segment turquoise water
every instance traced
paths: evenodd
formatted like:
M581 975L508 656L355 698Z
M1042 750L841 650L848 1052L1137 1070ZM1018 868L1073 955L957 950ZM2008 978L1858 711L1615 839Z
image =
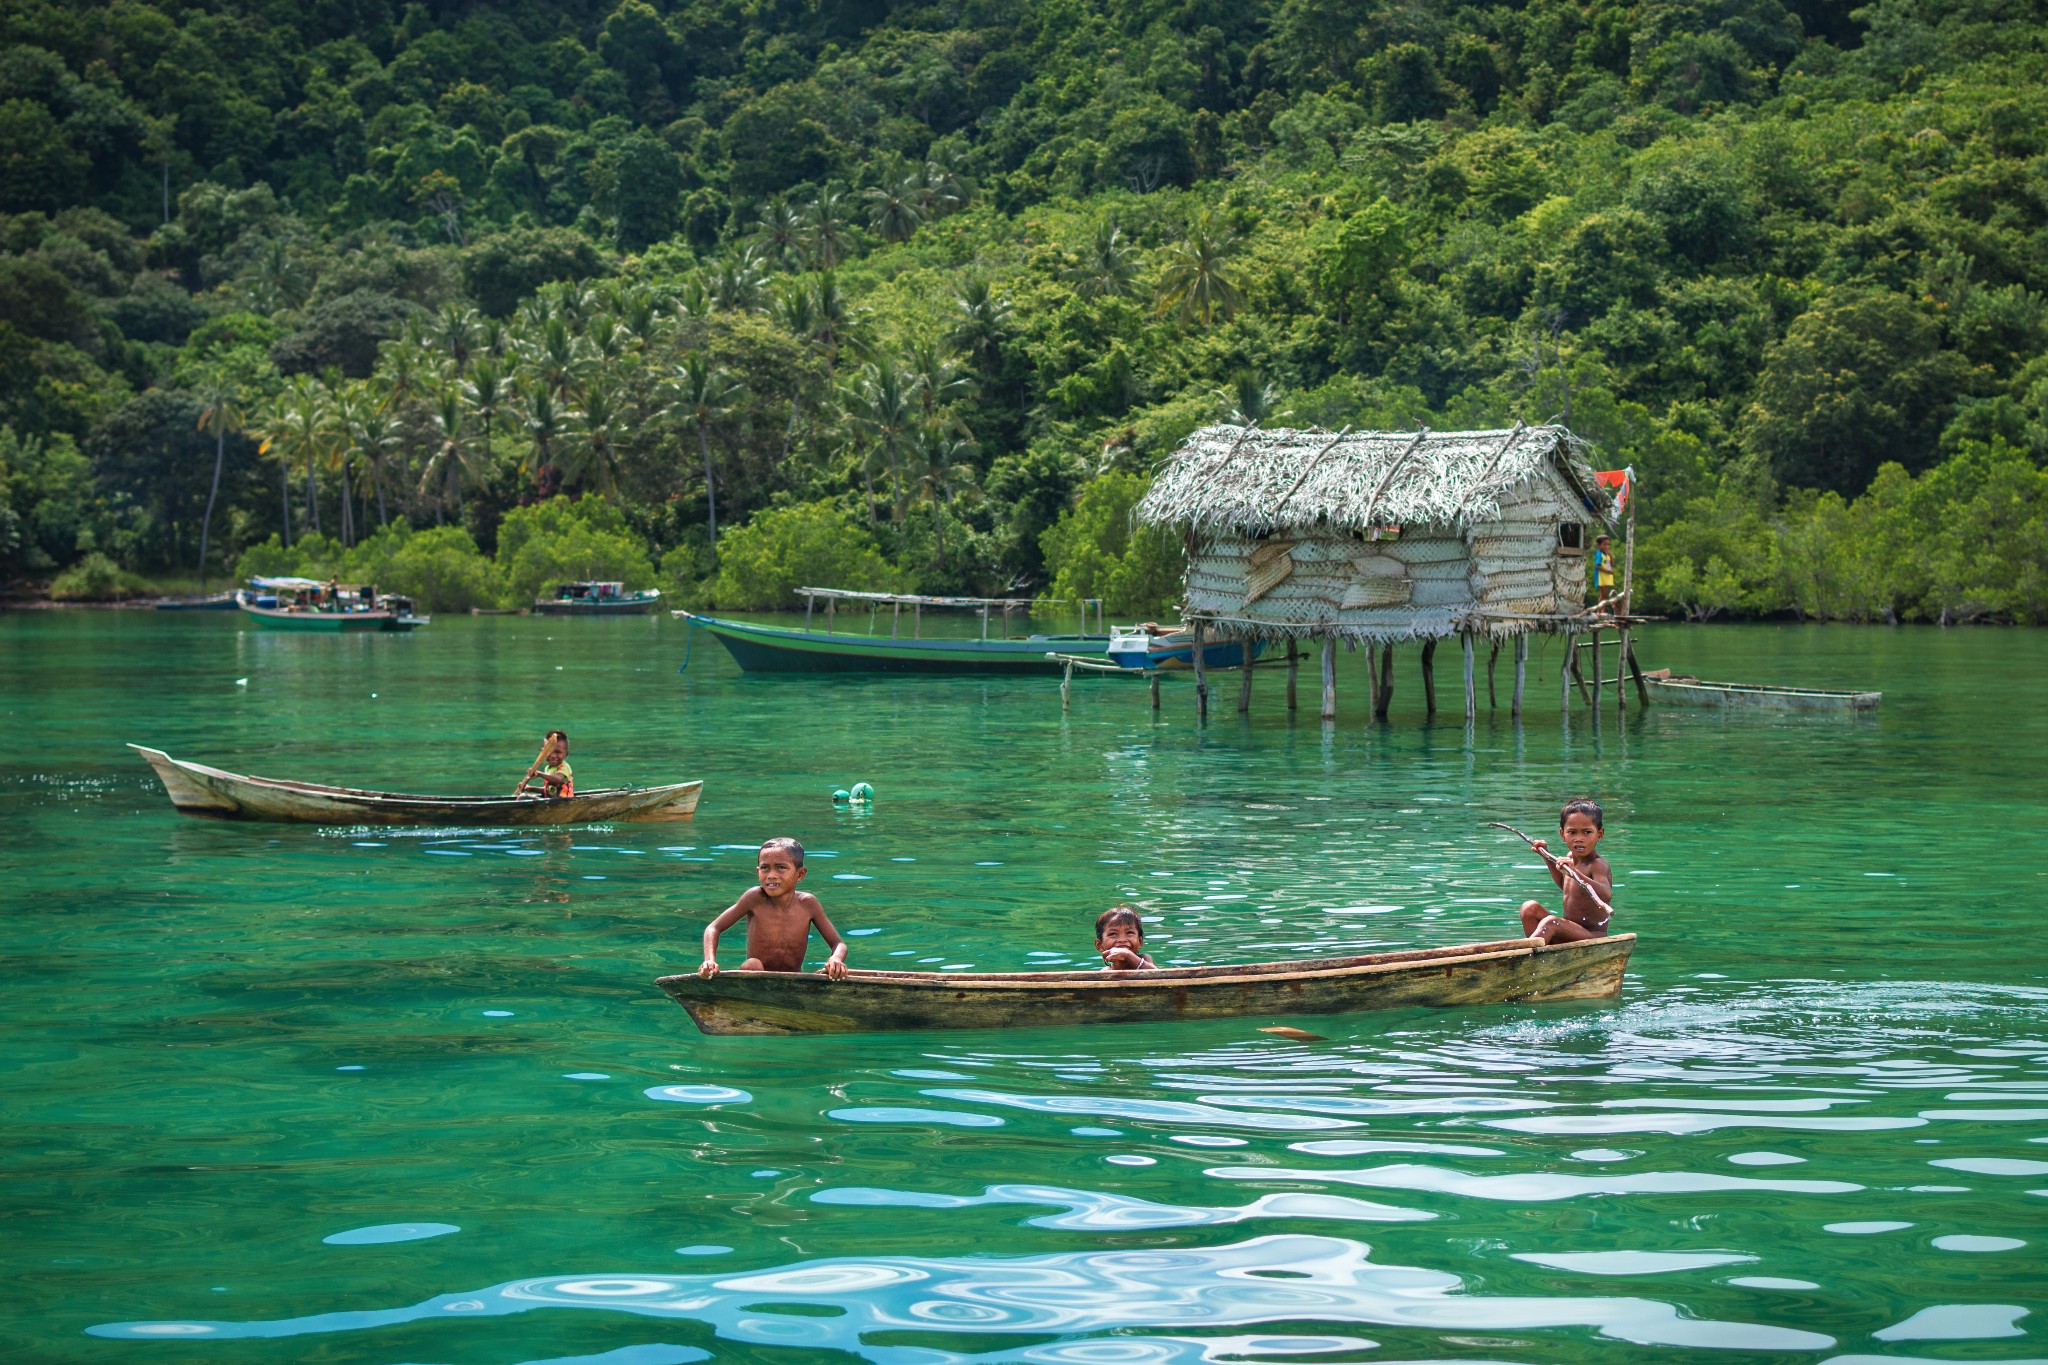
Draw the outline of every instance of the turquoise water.
M74 1362L937 1362L2019 1360L2048 1357L2048 977L2038 929L2048 874L2048 636L2012 632L1670 627L1648 635L1645 661L1725 678L1885 689L1877 719L1557 714L1554 649L1538 657L1528 722L1424 720L1410 656L1388 725L1367 721L1362 659L1344 656L1338 724L1284 711L1271 673L1240 720L1231 677L1205 730L1180 679L1155 719L1141 684L1086 680L1063 716L1054 680L747 678L714 645L667 620L442 619L412 638L260 635L233 619L80 611L0 616L5 966L4 1360ZM651 979L695 964L701 925L748 885L755 843L788 832L810 847L810 880L864 966L999 969L1088 963L1092 916L1120 899L1141 905L1160 961L1214 963L1495 939L1548 880L1494 818L1537 832L1575 794L1605 801L1621 926L1643 935L1618 1003L1292 1019L1323 1037L1293 1042L1257 1031L1271 1022L828 1038L702 1038ZM550 724L570 730L581 785L705 778L693 823L529 833L232 826L177 817L127 739L243 771L434 792L509 788ZM834 810L828 792L864 779L880 791L871 811Z

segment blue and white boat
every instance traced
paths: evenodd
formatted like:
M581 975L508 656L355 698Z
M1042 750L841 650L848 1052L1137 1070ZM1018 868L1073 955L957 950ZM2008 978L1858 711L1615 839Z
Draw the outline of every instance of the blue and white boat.
M1192 668L1195 644L1193 631L1185 626L1168 630L1148 625L1113 628L1106 656L1113 662L1130 669ZM1201 645L1204 668L1217 669L1240 667L1246 660L1247 646L1254 661L1264 650L1264 641L1245 641L1228 638L1210 638Z

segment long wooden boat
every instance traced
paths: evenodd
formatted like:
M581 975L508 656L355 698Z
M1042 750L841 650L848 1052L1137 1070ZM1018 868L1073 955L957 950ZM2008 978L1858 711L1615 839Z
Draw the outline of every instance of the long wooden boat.
M232 591L202 596L168 597L156 599L153 604L155 610L184 612L199 611L233 611L239 604L239 595Z
M536 599L532 609L537 615L602 616L647 614L655 608L662 595L659 589L645 589L627 593L622 582L610 581L562 582L553 597Z
M399 794L249 776L176 759L161 750L130 744L151 765L180 813L207 818L333 824L504 826L544 826L599 822L651 822L684 820L692 817L701 793L701 780L642 789L621 788L597 790L562 798L448 797Z
M705 1034L769 1034L999 1028L1331 1014L1390 1008L1600 999L1617 996L1636 935L1622 934L1583 942L1547 946L1521 939L1333 959L1129 972L950 973L854 971L838 983L816 974L728 971L707 980L691 973L659 977L657 985L684 1007Z
M431 618L416 614L413 599L400 594L380 594L372 585L348 585L296 577L250 579L252 591L238 594L237 605L265 629L321 633L409 632L427 624Z
M743 670L754 672L900 672L968 674L1049 674L1060 666L1046 658L1049 651L1102 658L1109 644L1107 635L1037 635L1004 639L964 639L902 638L762 625L685 612L675 613L719 640Z
M1812 712L1853 712L1877 710L1882 695L1880 691L1797 688L1706 681L1661 670L1643 675L1653 701L1665 704L1738 710L1767 710Z

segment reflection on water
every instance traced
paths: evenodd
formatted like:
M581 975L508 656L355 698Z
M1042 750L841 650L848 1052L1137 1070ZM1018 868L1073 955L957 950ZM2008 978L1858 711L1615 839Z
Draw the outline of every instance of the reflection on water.
M2048 645L2020 633L1672 631L1670 648L1726 651L1722 674L1887 689L1880 719L1852 727L1658 713L1618 723L1436 725L1288 718L1267 694L1249 721L1190 726L1182 693L1155 719L1138 690L1078 687L1071 714L1035 681L745 680L704 650L679 678L661 628L578 631L530 620L453 621L384 651L94 617L0 625L12 718L35 742L0 762L9 990L0 996L9 1136L0 1257L23 1306L0 1321L0 1359L115 1361L182 1339L189 1359L795 1365L829 1362L1623 1361L1724 1359L2018 1361L2048 1358L2048 990L2034 922L2048 873L2048 708L1970 693L1974 678L2048 678ZM1619 1002L1319 1018L1291 1038L1259 1031L1277 1020L873 1037L703 1038L650 981L694 964L702 923L744 888L760 837L794 832L858 964L1009 968L1090 964L1088 925L1107 903L1137 903L1160 961L1207 963L1490 939L1547 877L1489 818L1534 827L1574 793L1604 799L1623 915L1643 936ZM551 831L264 828L177 820L120 738L257 771L395 787L493 789L565 715L594 781L708 780L693 823ZM883 789L872 811L834 811L828 793L858 776ZM564 672L521 669L543 647Z

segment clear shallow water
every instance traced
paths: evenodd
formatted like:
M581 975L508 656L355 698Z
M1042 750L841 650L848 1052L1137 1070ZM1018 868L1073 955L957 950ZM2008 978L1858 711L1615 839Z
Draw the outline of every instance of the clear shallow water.
M1345 656L1338 725L1281 709L1277 674L1262 675L1248 723L1228 709L1197 732L1183 681L1155 722L1138 685L1083 682L1064 717L1053 681L746 679L701 635L687 674L675 623L448 619L411 638L333 640L247 633L234 621L107 612L1 616L4 933L5 1359L404 1362L1223 1361L2019 1360L2048 1358L2048 967L2037 928L2048 866L2048 639L2019 633L1743 628L1652 633L1648 661L1733 679L1885 688L1876 721L1655 714L1559 723L1552 655L1539 661L1528 724L1422 722L1411 657L1389 726L1368 725L1358 656ZM1512 933L1514 906L1548 881L1492 818L1539 830L1576 793L1605 801L1623 925L1644 935L1618 1004L1293 1019L1325 1039L1285 1042L1243 1023L823 1039L703 1039L650 979L693 964L702 922L744 888L759 838L793 832L812 849L810 880L866 965L1007 969L1087 962L1092 916L1118 899L1142 905L1155 957L1200 963L1451 943ZM125 739L247 771L431 791L509 787L548 724L570 729L582 783L706 778L695 822L541 833L239 827L178 818ZM829 790L868 779L881 795L871 812L834 811Z

